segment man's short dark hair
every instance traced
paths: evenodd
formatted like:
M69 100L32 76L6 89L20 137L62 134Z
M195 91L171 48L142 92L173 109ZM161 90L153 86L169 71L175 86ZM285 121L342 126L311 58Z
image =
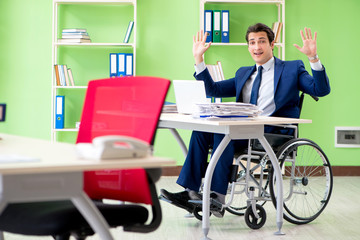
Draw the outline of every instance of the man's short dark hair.
M246 35L246 39L247 43L249 42L248 39L248 35L253 32L257 33L258 32L266 32L270 44L274 39L274 34L271 28L266 25L262 23L258 23L256 24L248 27L248 29Z

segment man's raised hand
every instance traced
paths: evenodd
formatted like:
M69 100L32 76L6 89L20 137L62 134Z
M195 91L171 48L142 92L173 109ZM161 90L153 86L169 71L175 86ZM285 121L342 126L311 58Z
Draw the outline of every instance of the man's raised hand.
M195 64L198 64L205 60L203 60L203 55L208 49L211 45L211 43L210 41L207 45L206 43L206 39L207 33L204 34L203 31L198 31L200 32L197 32L196 36L193 36L193 55L195 60Z

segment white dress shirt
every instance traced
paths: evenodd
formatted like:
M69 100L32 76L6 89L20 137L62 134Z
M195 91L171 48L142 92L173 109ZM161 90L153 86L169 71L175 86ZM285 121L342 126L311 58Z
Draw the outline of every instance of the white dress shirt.
M275 59L271 58L269 61L262 65L263 66L261 82L259 90L258 98L257 103L258 108L263 111L261 115L268 116L272 114L275 109L274 94L274 69ZM250 102L251 92L253 85L255 79L257 75L259 65L256 65L256 71L251 75L249 80L247 80L242 90L242 94L243 102L248 103Z
M275 111L274 92L274 71L275 59L271 58L269 61L262 65L263 66L261 84L259 90L259 95L257 103L258 107L263 111L261 115L265 116L269 116ZM244 103L249 103L251 94L252 87L257 74L257 70L249 78L246 82L242 90L242 97ZM319 71L324 70L320 60L312 64L310 61L310 65L313 70ZM197 75L206 69L206 66L204 62L202 62L195 66L195 71ZM256 65L256 69L258 69L258 65Z

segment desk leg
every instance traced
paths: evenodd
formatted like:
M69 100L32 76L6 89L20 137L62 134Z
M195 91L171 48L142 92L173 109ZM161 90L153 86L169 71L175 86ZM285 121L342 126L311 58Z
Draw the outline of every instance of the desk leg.
M203 195L202 216L202 225L204 236L204 240L209 239L207 236L210 228L209 220L210 210L210 190L211 182L214 170L219 158L222 154L231 139L230 139L229 135L225 135L224 137L215 151L211 159L206 171L204 183Z
M277 235L281 235L285 234L281 232L281 230L283 223L283 180L282 178L280 166L277 158L271 147L264 136L263 136L259 138L258 139L264 148L269 156L275 173L276 178L277 190L277 199L276 214L276 218L278 230L275 234Z
M85 193L82 193L80 196L74 197L71 199L74 204L88 222L95 232L99 234L100 238L100 239L104 239L113 240L113 238L109 230L110 228L109 226L99 211Z
M186 146L183 140L176 129L171 128L169 129L172 134L178 143L182 151L185 158L186 158L186 157L188 153L187 147Z

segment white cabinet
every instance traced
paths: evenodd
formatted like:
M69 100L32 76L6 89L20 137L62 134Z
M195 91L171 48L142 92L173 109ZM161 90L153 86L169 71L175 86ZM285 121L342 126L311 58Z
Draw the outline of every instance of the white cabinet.
M51 129L51 137L52 141L62 141L58 135L72 132L76 133L78 130L75 126L76 122L80 121L83 101L88 81L90 80L109 77L109 53L114 52L124 52L133 54L133 75L136 75L136 54L137 4L136 0L53 0L53 19L52 42L52 60ZM60 42L58 39L62 38L61 33L64 28L86 28L92 42L86 43L82 43ZM58 86L54 69L54 65L65 65L72 70L75 82L74 86ZM64 128L55 128L56 116L56 95L65 95L64 121L65 123ZM129 43L122 43L130 20L135 22L132 31ZM112 21L110 25L108 21Z

